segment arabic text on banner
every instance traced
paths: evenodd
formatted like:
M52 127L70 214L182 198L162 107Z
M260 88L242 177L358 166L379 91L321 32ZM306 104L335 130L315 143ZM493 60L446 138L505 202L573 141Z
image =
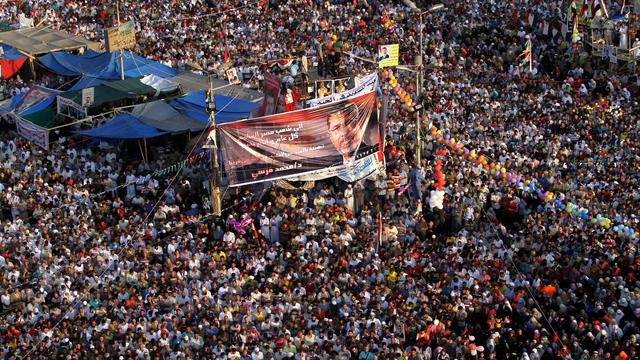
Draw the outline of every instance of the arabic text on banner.
M359 160L373 154L383 159L375 92L371 91L362 95L315 107L291 112L227 123L219 126L225 173L231 186L237 186L286 178L293 178L303 175L317 175L323 178L338 175L348 169L353 169Z

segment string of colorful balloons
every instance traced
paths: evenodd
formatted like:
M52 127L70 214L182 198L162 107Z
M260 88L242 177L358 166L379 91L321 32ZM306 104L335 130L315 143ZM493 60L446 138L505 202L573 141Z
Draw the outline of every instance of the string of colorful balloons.
M415 112L415 108L416 104L415 101L409 93L405 91L391 70L384 70L382 73L392 90L394 94L398 96L402 104L403 108L411 112Z
M546 191L541 187L536 179L523 179L522 175L516 174L510 171L500 163L493 162L486 158L483 154L479 154L476 150L470 150L462 144L458 142L452 137L429 122L429 118L426 115L422 117L422 123L430 126L430 134L435 138L437 142L448 147L450 152L472 162L475 165L479 164L493 177L497 180L505 182L511 185L515 185L524 190L536 195L539 199L548 204L568 213L572 216L602 227L608 230L612 228L613 232L621 236L635 240L640 237L640 234L633 228L624 224L621 218L615 219L618 224L612 227L613 220L600 214L593 216L589 215L589 210L571 202L564 203L566 196L562 193L556 194L550 191Z
M633 228L626 225L621 218L615 219L618 224L612 227L613 220L600 214L591 217L587 209L571 202L563 203L566 197L563 193L555 194L540 187L536 179L523 179L523 176L510 171L502 165L492 161L474 150L470 150L446 133L429 123L429 119L426 115L421 118L423 126L430 126L431 135L440 143L447 146L451 152L468 160L474 164L479 164L492 176L496 179L518 187L533 194L546 203L568 213L572 216L585 221L589 221L606 229L612 229L617 235L635 240L640 237L640 233ZM404 109L414 113L416 104L412 97L401 85L391 70L386 69L382 73L392 90L399 98ZM598 102L595 107L608 110L608 104Z

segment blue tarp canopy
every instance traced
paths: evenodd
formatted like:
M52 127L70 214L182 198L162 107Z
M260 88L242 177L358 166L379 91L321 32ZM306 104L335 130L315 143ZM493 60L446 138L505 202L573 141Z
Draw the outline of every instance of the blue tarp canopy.
M222 124L242 119L248 118L251 112L261 106L260 104L229 97L223 95L215 94L216 108L215 118L216 124ZM209 119L209 115L206 111L205 95L205 91L201 90L189 94L183 97L170 101L169 104L175 109L184 115L197 120L208 123Z
M208 114L205 110L204 91L200 91L195 94L190 94L184 97L169 101L160 101L138 105L130 112L122 112L118 114L108 123L100 127L83 131L75 131L74 134L110 140L131 140L155 137L168 134L174 134L189 131L200 131L208 128L209 118ZM216 94L216 123L218 124L235 121L249 117L252 110L257 109L261 105L250 102Z
M4 55L1 59L4 60L12 60L10 61L21 59L26 57L25 55L21 53L15 48L9 45L3 44L0 43L0 46Z
M135 140L139 139L152 138L168 134L168 132L160 130L154 127L145 124L136 117L131 114L126 112L122 112L113 117L111 121L100 127L88 130L80 131L74 131L75 134L109 140Z
M7 103L3 109L4 111L11 112L32 123L44 128L49 128L55 125L52 109L53 104L59 91L36 85L31 88L27 92L16 95Z
M57 74L67 76L85 76L105 80L115 80L120 79L120 71L119 52L107 53L99 53L92 51L88 51L82 55L75 55L65 52L55 52L39 57L38 60L49 70ZM123 58L125 73L125 78L138 77L153 74L163 78L177 76L177 70L154 61L135 55L128 51L123 51Z
M67 91L81 90L87 88L94 87L103 84L103 83L109 81L107 80L89 76L83 76Z

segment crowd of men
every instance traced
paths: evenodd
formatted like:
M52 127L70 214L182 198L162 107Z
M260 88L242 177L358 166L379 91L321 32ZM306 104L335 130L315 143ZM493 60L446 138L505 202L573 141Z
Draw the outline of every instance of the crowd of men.
M134 164L112 149L74 145L62 138L46 153L3 129L0 145L0 196L2 228L0 244L0 358L245 359L618 359L637 359L640 342L640 290L638 240L570 214L530 193L524 185L506 183L438 142L428 129L434 125L471 149L574 203L634 228L640 228L639 82L636 75L603 70L588 56L537 32L523 19L530 1L444 1L446 10L424 16L424 28L402 3L382 1L327 1L214 2L197 0L185 2L122 1L124 19L138 19L140 44L134 51L178 67L194 61L206 68L222 61L226 46L237 63L281 58L301 49L317 66L325 39L334 34L351 44L351 52L362 58L374 58L377 44L401 43L401 63L411 63L419 47L419 30L424 30L426 74L421 162L417 162L415 117L384 84L381 91L389 100L386 123L386 169L380 176L350 184L334 179L320 182L310 191L271 188L263 195L245 189L224 202L224 217L210 216L206 162L191 164L176 176L153 177L151 171L171 164ZM49 24L95 39L109 18L109 9L99 1L1 1L0 18L14 19L22 12L40 19L45 13ZM446 181L443 208L431 207L435 161L441 160ZM519 63L527 35L533 42L534 75ZM397 74L408 93L416 91L411 72ZM373 68L369 63L347 57L354 71ZM552 9L567 9L568 1L555 1ZM387 18L397 19L398 27L382 26ZM536 4L537 12L551 12L544 4Z

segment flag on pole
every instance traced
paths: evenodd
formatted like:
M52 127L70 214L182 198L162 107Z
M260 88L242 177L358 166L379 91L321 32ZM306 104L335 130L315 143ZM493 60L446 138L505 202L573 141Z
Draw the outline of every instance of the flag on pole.
M583 0L582 5L580 11L580 17L584 19L586 19L588 16L587 12L588 8L587 4L587 0Z
M534 15L530 12L532 11L528 11L525 16L525 24L532 26L534 22Z
M571 21L572 21L575 16L577 16L577 6L575 0L572 0L567 11L567 16L566 20L567 24Z
M576 43L580 40L578 25L578 18L576 17L574 17L573 21L572 40L575 44Z
M379 212L378 217L378 242L379 246L382 246L382 235L383 229L382 220L382 216L381 212Z
M597 0L602 11L602 14L604 14L604 17L609 18L608 11L606 5L603 1L604 0Z
M228 45L225 45L224 56L224 63L227 63L229 60L229 58Z
M541 23L540 30L543 35L548 35L549 33L549 23L545 20L544 19Z
M592 18L596 16L601 16L602 10L601 12L600 0L591 0L591 14L590 14Z
M532 43L530 39L528 39L525 46L525 50L519 55L519 58L522 58L525 63L528 63L530 73L531 71L532 73Z

